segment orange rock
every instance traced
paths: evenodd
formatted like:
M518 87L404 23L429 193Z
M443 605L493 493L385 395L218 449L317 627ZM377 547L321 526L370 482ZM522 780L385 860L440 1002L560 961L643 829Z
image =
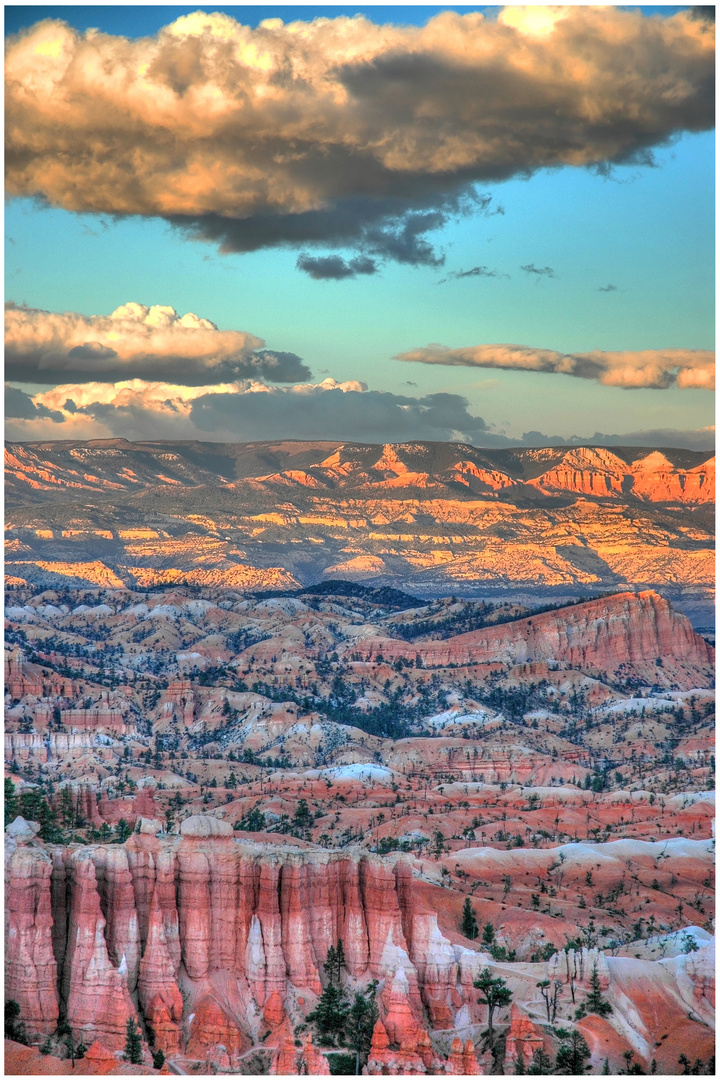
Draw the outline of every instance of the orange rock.
M231 1059L241 1054L251 1046L250 1039L242 1032L235 1022L214 998L207 996L200 1000L195 1007L186 1052L189 1057L197 1057L203 1059L218 1046L222 1046Z
M506 1069L513 1068L520 1055L524 1061L526 1066L531 1063L535 1050L543 1047L543 1037L541 1032L524 1012L513 1002L510 1015L510 1027L506 1036L505 1053L505 1063Z
M265 1004L263 1015L265 1021L272 1030L282 1025L286 1018L285 1010L281 996L276 990L269 997Z

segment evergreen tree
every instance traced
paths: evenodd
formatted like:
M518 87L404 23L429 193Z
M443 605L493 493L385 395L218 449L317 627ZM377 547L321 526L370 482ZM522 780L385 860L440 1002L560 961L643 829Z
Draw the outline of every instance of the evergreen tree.
M51 1040L49 1035L41 1045L39 1049L40 1053L44 1056L52 1054L53 1049L53 1045Z
M5 1002L5 1038L15 1041L24 1045L29 1045L24 1023L20 1018L21 1009L19 1004L15 999L10 999Z
M339 985L341 970L346 967L345 955L342 941L339 941L337 947L331 945L328 950L324 968L330 982L335 985Z
M152 1054L153 1066L156 1070L160 1070L165 1062L165 1057L164 1053L161 1048Z
M132 834L132 828L124 818L121 818L118 822L115 828L115 842L123 844Z
M494 944L495 938L495 933L493 925L490 923L486 923L483 928L482 939L483 944L488 947Z
M493 1017L495 1010L509 1005L512 999L511 992L502 978L493 978L488 968L485 968L474 982L473 986L482 992L478 1002L486 1005L488 1009L488 1041L491 1048L494 1044Z
M534 1050L532 1061L527 1070L528 1075L553 1075L553 1065L552 1060L543 1047L539 1047Z
M609 1062L608 1058L605 1058L602 1071L601 1070L601 1075L610 1075Z
M516 1056L514 1067L514 1075L525 1075L526 1073L524 1058L521 1049L518 1049Z
M134 1018L129 1017L126 1026L126 1041L124 1053L125 1060L133 1064L142 1064L142 1042L140 1033L136 1025Z
M379 1017L379 1012L376 1000L376 994L378 983L375 979L364 993L356 993L348 1015L346 1030L347 1034L347 1042L357 1053L359 1070L367 1063L371 1045L373 1029Z
M334 946L330 944L324 964L324 970L328 977L330 984L335 984L336 978L337 976L339 982L339 971L336 950Z
M474 940L478 937L479 931L477 920L469 896L465 901L462 914L461 929L461 933L470 940Z
M555 1067L557 1074L581 1075L590 1067L584 1063L591 1057L591 1052L583 1036L577 1030L563 1034L563 1043L558 1051Z
M82 1040L76 1045L75 1051L75 1055L78 1060L83 1058L87 1052L87 1047Z
M587 1011L604 1017L610 1015L612 1011L612 1005L604 999L600 985L600 981L597 969L597 964L594 964L591 975L590 984L590 990L585 1002L585 1007Z
M319 1036L324 1043L333 1045L336 1037L344 1031L348 1015L348 1005L343 1001L340 989L331 982L325 989L314 1010L307 1016L307 1020L316 1024Z
M18 814L18 799L15 790L15 785L10 777L6 777L4 785L4 816L6 825L14 821Z

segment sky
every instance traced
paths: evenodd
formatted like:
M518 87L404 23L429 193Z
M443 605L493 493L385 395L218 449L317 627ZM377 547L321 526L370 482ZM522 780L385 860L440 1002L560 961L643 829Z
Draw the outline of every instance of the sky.
M195 438L236 441L290 437L389 441L456 439L483 446L588 442L709 449L713 445L714 297L714 34L705 12L687 8L287 7L11 7L6 7L6 436L11 439Z

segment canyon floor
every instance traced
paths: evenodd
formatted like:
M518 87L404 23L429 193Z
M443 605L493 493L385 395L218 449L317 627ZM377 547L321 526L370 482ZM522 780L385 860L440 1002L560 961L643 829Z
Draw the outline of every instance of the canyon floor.
M254 594L244 586L108 582L47 588L16 578L6 596L6 999L18 1003L6 1043L6 1073L347 1074L676 1074L714 1072L714 711L712 646L664 596L650 589L619 590L563 604L416 596L381 583L379 587L326 577L319 586L290 581Z

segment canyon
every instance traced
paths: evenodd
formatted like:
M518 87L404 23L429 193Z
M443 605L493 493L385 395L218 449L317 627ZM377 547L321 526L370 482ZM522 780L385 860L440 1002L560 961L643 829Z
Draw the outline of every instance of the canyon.
M252 592L246 586L194 585L176 578L151 587L108 581L51 587L11 581L6 595L6 999L18 1003L21 1040L6 1040L6 1071L102 1074L175 1072L269 1074L510 1074L585 1047L589 1071L681 1073L689 1051L694 1072L713 1071L714 654L711 642L659 591L627 588L568 603L415 596L387 584L327 578ZM358 1019L332 1034L322 1025L324 1003L333 995ZM476 981L498 979L507 992L492 1021ZM140 1037L136 1063L127 1060L129 1025Z

